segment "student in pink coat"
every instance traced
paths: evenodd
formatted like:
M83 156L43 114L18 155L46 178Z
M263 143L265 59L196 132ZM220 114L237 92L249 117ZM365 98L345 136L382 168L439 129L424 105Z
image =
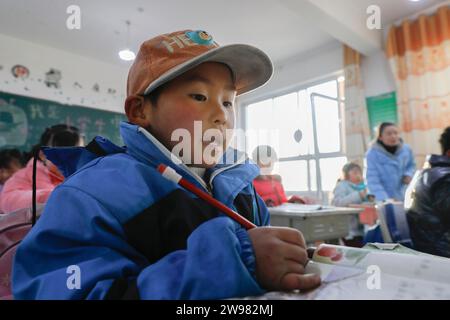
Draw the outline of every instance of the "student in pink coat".
M25 168L21 169L8 179L3 188L0 198L0 213L7 213L32 206L33 164L33 157L28 162ZM45 158L44 154L40 151L36 169L36 199L37 203L45 203L53 190L57 186L64 180L63 176L53 164ZM59 124L47 129L41 136L40 143L35 146L31 154L33 154L42 146L51 146L55 147L72 146L76 146L81 144L80 134L77 128L63 124Z

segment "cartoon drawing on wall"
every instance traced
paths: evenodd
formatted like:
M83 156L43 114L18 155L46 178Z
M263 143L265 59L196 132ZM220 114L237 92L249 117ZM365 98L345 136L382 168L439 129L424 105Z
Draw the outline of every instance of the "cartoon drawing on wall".
M27 139L28 125L26 115L24 111L18 107L13 105L2 99L0 99L0 147L8 145L15 146L19 146L24 145Z
M113 94L113 96L116 92L116 90L111 88L108 88L107 94L108 93L109 94Z
M29 69L26 67L22 65L14 65L11 70L12 75L16 78L23 79L24 79L28 78L29 74Z
M97 83L95 83L92 89L94 92L99 92L100 88L99 84Z
M45 82L48 88L49 87L60 88L60 81L62 77L60 71L52 68L45 74Z
M80 83L76 82L74 82L73 87L77 89L82 89L82 87Z

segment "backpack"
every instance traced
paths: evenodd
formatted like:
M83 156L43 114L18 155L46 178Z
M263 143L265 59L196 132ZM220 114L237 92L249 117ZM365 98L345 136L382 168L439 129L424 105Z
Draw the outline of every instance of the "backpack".
M24 208L13 212L2 215L0 215L0 300L8 300L13 298L11 282L12 278L12 269L14 256L19 244L32 227L33 215L31 208ZM38 204L36 210L37 217L41 214L44 206Z

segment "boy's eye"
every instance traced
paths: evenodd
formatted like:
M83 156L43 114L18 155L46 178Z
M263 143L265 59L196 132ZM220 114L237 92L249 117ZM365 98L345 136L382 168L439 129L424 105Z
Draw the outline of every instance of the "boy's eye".
M227 108L229 108L233 106L233 103L228 101L224 102L223 105Z
M191 94L190 96L194 99L198 101L202 101L202 102L207 100L206 96L205 96L201 94Z

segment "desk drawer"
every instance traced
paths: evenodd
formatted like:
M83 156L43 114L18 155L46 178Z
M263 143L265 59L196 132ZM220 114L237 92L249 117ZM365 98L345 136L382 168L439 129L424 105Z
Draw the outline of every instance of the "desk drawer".
M291 227L291 219L288 217L277 216L271 215L270 220L271 227L272 226Z
M316 217L311 218L301 219L292 219L292 227L298 229L303 233L304 237L307 242L311 242L323 240L332 240L347 236L349 232L349 228L350 220L351 215L336 215L332 216Z

